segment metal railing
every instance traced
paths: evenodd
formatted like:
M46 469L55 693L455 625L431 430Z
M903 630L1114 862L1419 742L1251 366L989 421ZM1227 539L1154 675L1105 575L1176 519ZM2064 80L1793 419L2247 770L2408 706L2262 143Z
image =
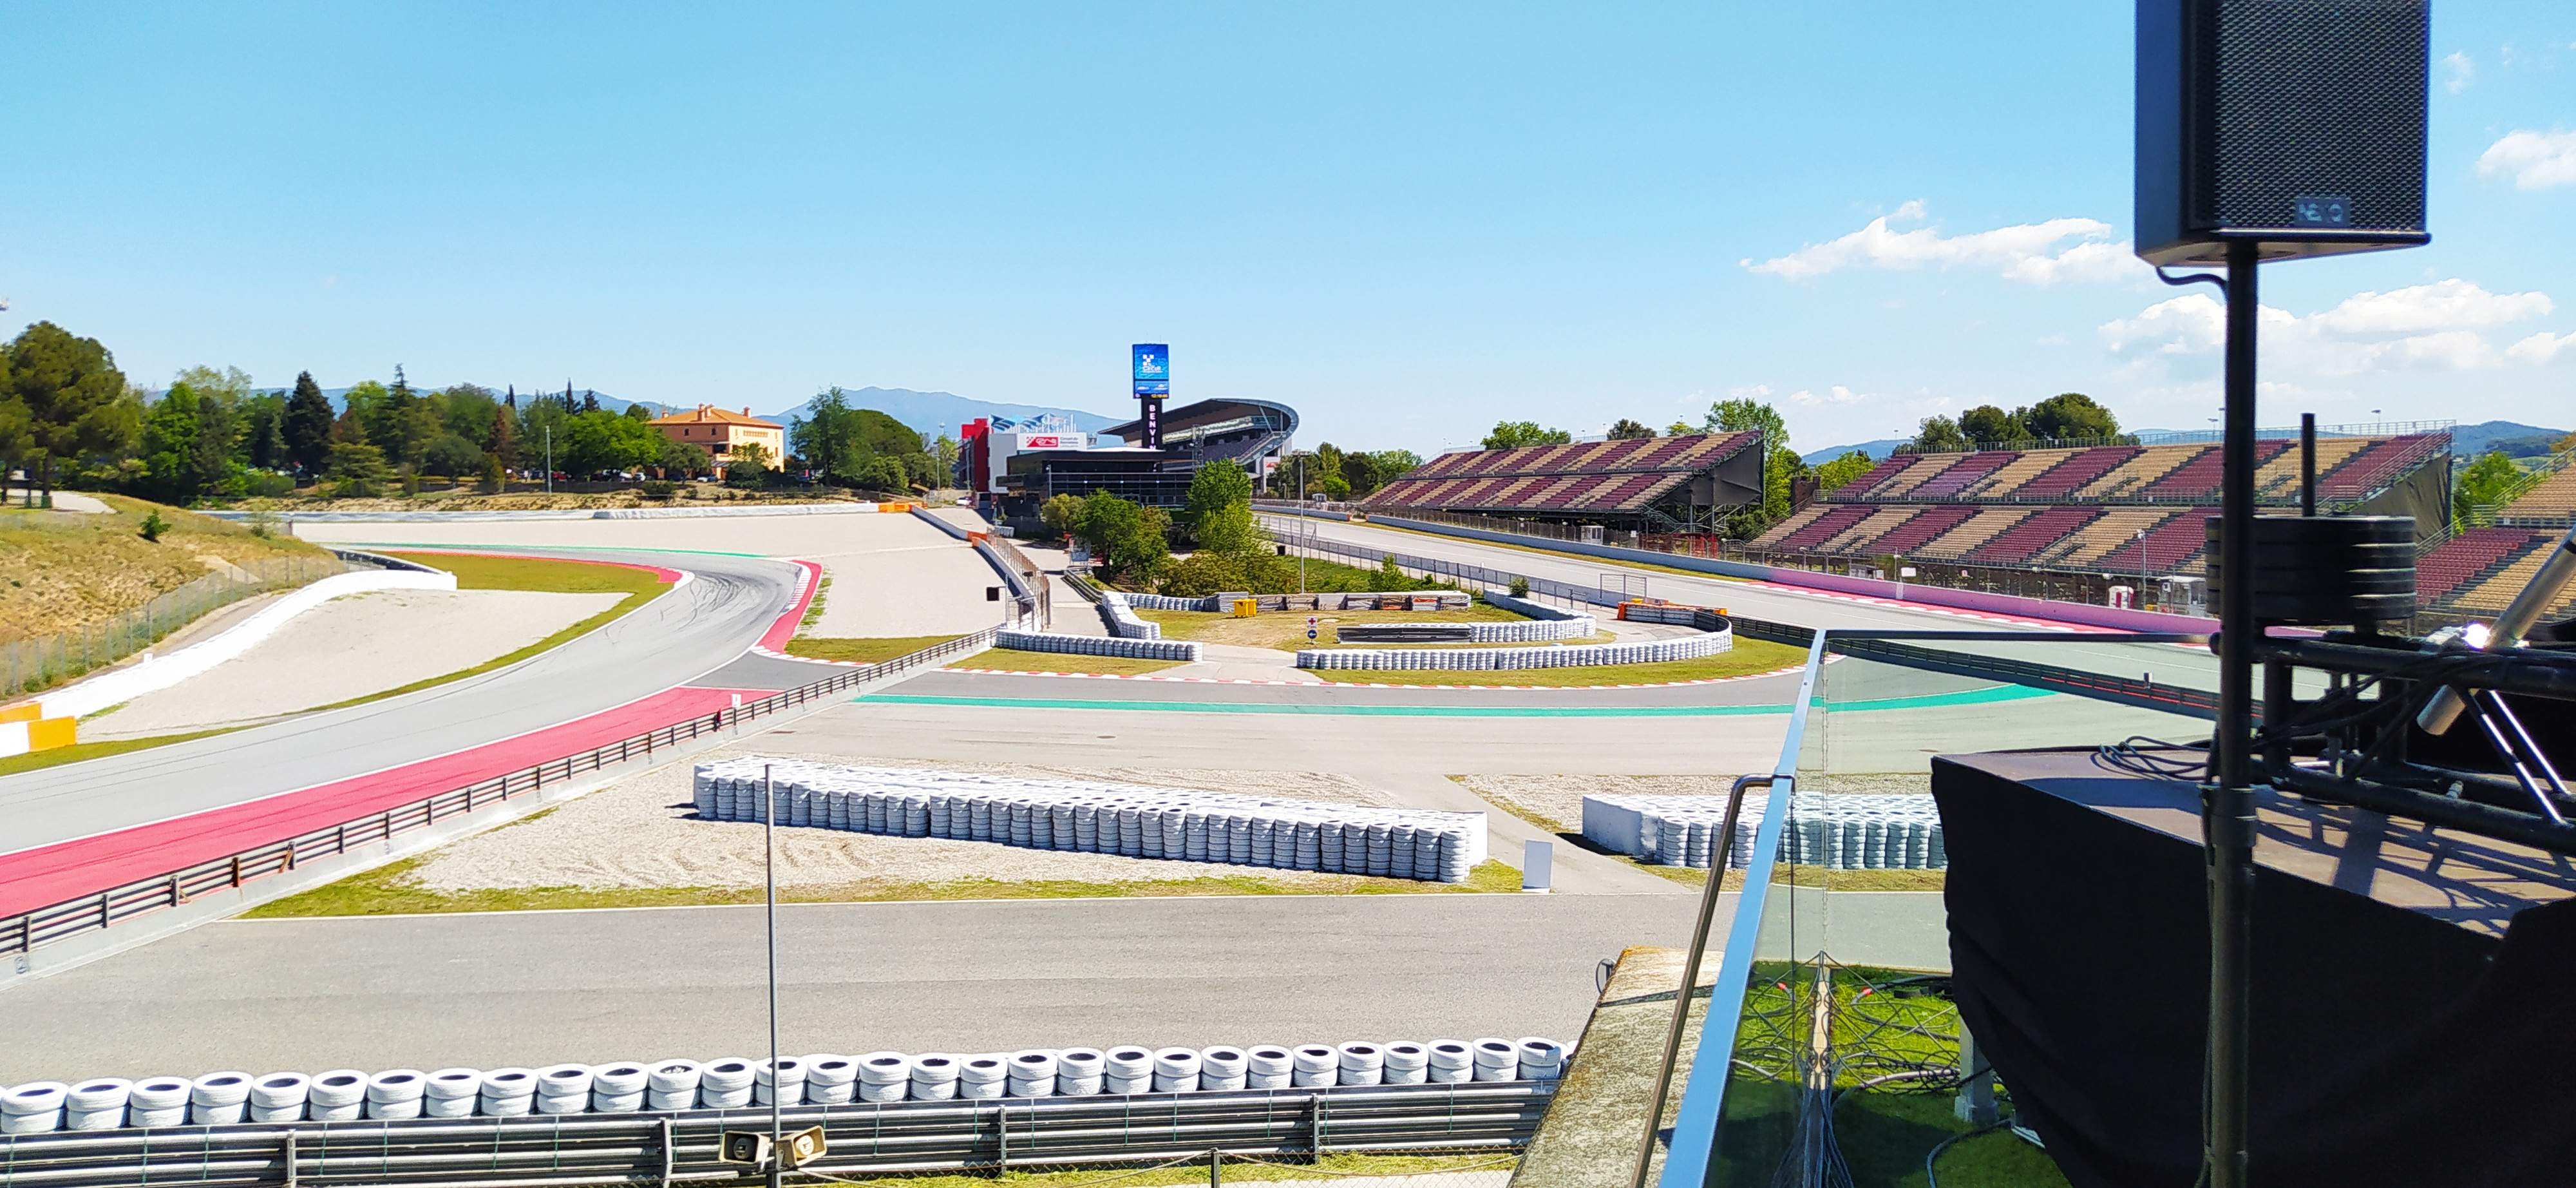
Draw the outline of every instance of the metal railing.
M989 645L997 628L990 628L899 657L854 668L806 685L529 767L382 811L0 920L0 954L19 954L190 902L196 896L232 889L295 870L299 864L365 847L634 759L650 759L670 747L831 696L858 685Z
M779 1121L787 1132L821 1125L829 1153L787 1176L793 1180L971 1170L993 1176L1017 1168L1151 1163L1216 1155L1307 1157L1343 1152L1516 1151L1526 1146L1553 1095L1554 1082L1509 1081L1440 1084L786 1107ZM90 1188L160 1182L242 1186L670 1183L742 1179L758 1171L717 1158L725 1130L771 1130L768 1108L654 1113L180 1127L0 1136L0 1188Z
M144 649L181 628L228 604L270 591L295 588L348 569L338 557L293 555L259 559L196 579L153 598L144 605L74 630L0 643L0 699L41 689L104 667Z

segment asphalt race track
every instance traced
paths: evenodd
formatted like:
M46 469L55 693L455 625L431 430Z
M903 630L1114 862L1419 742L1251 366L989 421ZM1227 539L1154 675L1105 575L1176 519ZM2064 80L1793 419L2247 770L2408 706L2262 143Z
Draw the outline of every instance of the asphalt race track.
M798 570L786 562L754 558L633 552L615 558L687 571L690 579L608 625L510 667L398 697L192 741L0 778L0 819L9 822L0 861L0 915L38 907L239 848L184 825L122 840L103 835L366 776L370 796L398 803L724 706L736 691L751 697L817 678L815 667L746 654L792 603ZM257 827L264 841L373 811L339 798L311 821L281 800ZM418 773L430 786L386 778L398 767L444 761ZM526 550L532 554L602 559L597 552ZM476 761L459 766L452 758L468 750Z

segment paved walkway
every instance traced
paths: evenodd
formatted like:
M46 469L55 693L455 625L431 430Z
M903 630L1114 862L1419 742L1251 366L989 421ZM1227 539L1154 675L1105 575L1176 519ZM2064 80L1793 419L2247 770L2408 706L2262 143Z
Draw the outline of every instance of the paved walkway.
M94 496L78 492L57 489L52 494L52 509L58 511L95 514L111 513L114 509ZM11 507L23 506L27 501L28 493L27 488L14 488L0 493L0 497ZM43 496L40 491L36 497L38 507L42 506Z

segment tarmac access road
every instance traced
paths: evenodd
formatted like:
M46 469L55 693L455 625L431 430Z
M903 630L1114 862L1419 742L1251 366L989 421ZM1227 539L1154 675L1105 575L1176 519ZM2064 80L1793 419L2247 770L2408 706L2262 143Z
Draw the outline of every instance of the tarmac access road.
M989 901L784 906L780 909L781 1029L790 1052L985 1051L1123 1043L1156 1046L1537 1035L1576 1039L1593 1003L1595 963L1633 944L1686 944L1694 896L1423 895ZM761 908L716 907L219 922L7 991L12 1043L0 1047L0 1082L208 1071L513 1065L757 1054L767 1048ZM1947 966L1941 899L1937 894L1835 895L1834 955L1842 960ZM1720 901L1719 932L1735 906L1730 895Z
M1309 520L1295 529L1323 539L1386 552L1464 563L1586 587L1600 587L1606 575L1619 575L1649 596L1695 605L1722 607L1755 618L1816 628L1952 631L2056 632L2062 637L2045 643L1925 642L1921 646L1951 648L2116 676L2151 676L2160 683L2214 691L2217 686L2217 661L2206 649L2179 645L2085 642L2083 635L2102 633L2099 628L1808 590L1777 583L1690 576L1581 555L1544 552L1422 532L1325 520ZM1296 522L1297 517L1262 512L1258 517L1268 528Z
M405 695L215 736L0 778L0 914L39 907L221 854L194 855L183 818L434 762L453 787L723 706L735 692L753 697L817 679L830 670L747 651L794 604L798 569L789 563L758 558L631 552L614 559L686 571L691 578L600 629L505 668ZM482 774L444 770L488 753L505 766ZM278 818L270 840L330 823ZM489 749L512 740L550 753L500 756ZM617 733L593 742L572 740L580 722ZM599 559L602 553L537 550L522 553ZM276 800L280 814L298 800Z

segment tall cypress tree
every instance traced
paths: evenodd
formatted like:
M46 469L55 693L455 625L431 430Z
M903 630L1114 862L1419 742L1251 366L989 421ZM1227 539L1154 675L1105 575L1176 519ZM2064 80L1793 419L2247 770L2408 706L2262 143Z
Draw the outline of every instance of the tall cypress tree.
M299 374L286 406L283 430L287 455L295 465L308 472L319 472L329 453L334 415L330 404L308 371Z

